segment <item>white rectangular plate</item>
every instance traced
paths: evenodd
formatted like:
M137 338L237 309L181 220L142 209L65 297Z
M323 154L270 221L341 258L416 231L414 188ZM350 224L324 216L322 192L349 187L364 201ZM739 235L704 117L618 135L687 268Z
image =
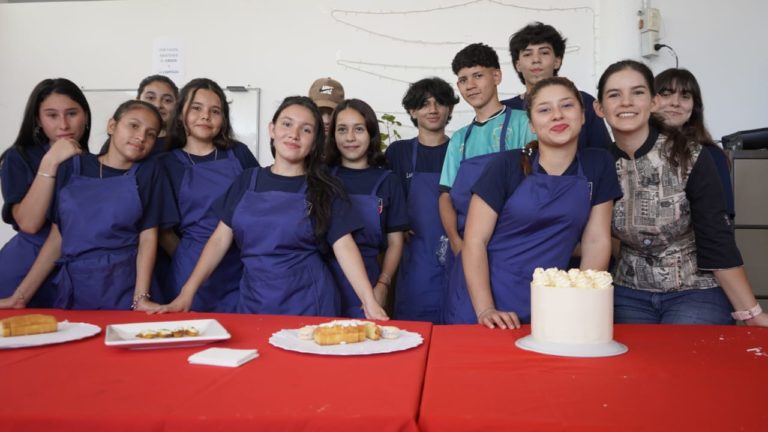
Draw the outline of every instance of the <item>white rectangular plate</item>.
M223 326L215 319L202 319L200 320L191 320L156 322L148 322L108 325L105 334L105 345L115 347L131 349L147 349L181 347L199 346L217 341L230 339L232 337ZM194 327L200 331L199 336L193 336L145 339L135 336L144 330L159 330L163 329L172 330L181 327Z

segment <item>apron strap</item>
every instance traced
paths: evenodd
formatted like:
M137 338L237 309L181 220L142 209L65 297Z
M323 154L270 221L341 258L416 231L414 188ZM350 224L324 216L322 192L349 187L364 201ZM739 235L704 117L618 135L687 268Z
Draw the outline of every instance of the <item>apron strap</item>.
M377 180L373 187L370 195L376 197L378 196L377 193L381 185L384 181L391 171L385 169L381 171L383 171Z
M73 158L73 175L81 175L81 155L78 155Z
M262 168L258 167L256 167L253 171L251 176L250 183L248 189L250 191L255 191L256 184L259 172Z
M124 174L130 176L135 176L137 171L139 168L143 163L143 161L139 161L134 163L133 164L129 170Z
M499 149L500 152L504 152L506 149L506 138L509 122L511 117L512 109L505 106L504 113L504 119L502 128L500 136Z
M409 180L415 172L416 170L417 157L418 141L418 137L416 137L411 140L412 147L411 164L411 173L410 171L411 176L406 176Z
M188 157L184 156L184 150L176 148L172 152L182 164L182 165L187 166L192 166L192 164Z

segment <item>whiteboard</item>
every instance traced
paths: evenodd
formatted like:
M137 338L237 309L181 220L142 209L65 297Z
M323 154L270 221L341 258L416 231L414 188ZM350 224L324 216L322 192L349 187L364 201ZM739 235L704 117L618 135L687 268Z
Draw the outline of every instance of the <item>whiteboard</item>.
M227 86L224 90L230 110L230 119L236 139L247 145L254 155L258 155L259 143L260 106L261 89L249 86ZM92 118L92 127L89 144L91 153L97 153L108 138L107 131L107 123L119 105L127 100L136 99L137 89L112 89L82 88L90 106Z

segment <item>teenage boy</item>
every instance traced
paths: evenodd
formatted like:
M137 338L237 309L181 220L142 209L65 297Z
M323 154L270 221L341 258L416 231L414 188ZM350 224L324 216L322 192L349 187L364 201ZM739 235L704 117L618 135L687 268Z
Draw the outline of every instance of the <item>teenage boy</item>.
M318 107L321 113L325 134L325 141L328 142L330 134L330 127L333 111L337 105L345 99L345 94L343 86L337 81L329 77L327 78L321 78L314 81L309 90L308 97L313 100Z
M445 132L446 125L450 121L453 108L459 101L450 84L440 78L432 77L412 83L402 100L402 105L411 118L412 123L418 128L418 136L411 139L396 141L387 148L386 154L389 167L401 181L406 192L408 215L412 229L405 246L395 287L394 315L396 319L440 322L442 301L447 282L447 273L444 265L446 249L442 249L442 258L439 253L439 247L446 233L439 222L438 200L439 196L439 180L449 140Z
M509 49L514 67L521 81L526 87L526 93L501 102L505 105L514 109L525 110L525 96L538 81L557 75L561 67L566 46L566 39L553 27L537 21L524 27L514 34L509 41ZM579 137L579 148L590 147L609 148L611 143L610 136L603 120L595 114L593 107L594 98L581 90L585 111L585 122Z
M524 111L506 108L499 100L497 88L501 81L502 75L497 54L493 49L483 43L476 43L468 46L457 53L452 63L452 68L457 77L457 83L461 96L473 109L475 113L474 120L454 133L449 143L439 182L441 193L439 200L440 216L454 254L459 252L462 244L463 226L471 195L471 188L492 154L500 151L520 148L537 137L529 130L527 117Z
M466 284L459 254L463 243L463 231L471 196L471 189L487 163L496 153L506 150L521 148L537 137L529 130L527 117L524 111L507 108L499 102L497 89L502 77L498 57L495 51L487 45L476 43L468 46L457 53L452 63L452 68L457 77L457 83L461 96L475 111L474 120L454 133L449 143L440 179L440 189L439 208L441 220L449 240L452 253L448 253L449 282L443 306L454 300L450 296L462 294L466 298ZM443 322L454 322L448 310L443 309Z

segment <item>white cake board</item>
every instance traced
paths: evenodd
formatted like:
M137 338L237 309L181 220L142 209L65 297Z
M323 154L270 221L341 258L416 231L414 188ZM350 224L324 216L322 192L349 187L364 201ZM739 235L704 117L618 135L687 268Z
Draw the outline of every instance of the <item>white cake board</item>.
M625 353L629 350L627 346L616 341L612 341L602 344L564 344L538 341L530 335L517 339L515 345L520 348L526 350L544 354L569 357L607 357L620 355Z

